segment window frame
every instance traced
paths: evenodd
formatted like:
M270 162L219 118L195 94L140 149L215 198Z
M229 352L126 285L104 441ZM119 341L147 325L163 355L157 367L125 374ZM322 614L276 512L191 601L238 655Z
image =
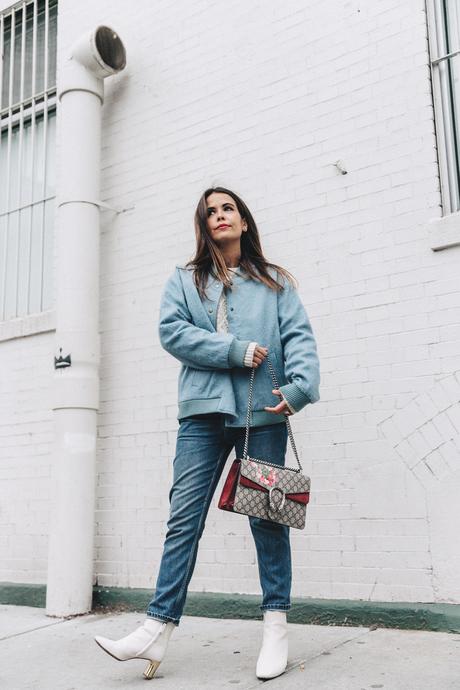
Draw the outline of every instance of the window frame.
M451 94L446 101L446 94L450 92L450 88L445 87L451 77L449 60L460 55L460 44L455 51L447 53L441 47L440 34L444 38L448 25L447 20L441 0L426 0L429 62L430 66L438 162L440 185L442 214L443 218L456 215L460 210L460 169L458 140L460 139L460 113L455 113L455 100ZM454 139L450 136L449 131L454 132ZM460 99L460 81L458 91ZM448 66L447 75L444 67Z
M53 274L46 282L43 260L43 251L47 226L46 213L46 204L56 198L56 193L50 193L46 188L46 176L49 169L48 123L51 118L57 116L57 93L56 54L49 52L57 46L58 0L21 0L0 11L0 60L5 50L6 22L9 26L9 56L4 67L9 67L8 80L8 91L6 103L1 103L5 69L0 64L0 134L7 137L7 154L6 169L8 190L4 208L0 209L0 218L6 217L4 237L0 238L4 245L4 258L0 273L3 284L0 308L0 340L53 329L54 309L44 303L44 290L46 286L49 295L54 278ZM19 314L19 274L16 272L16 286L13 297L14 315L6 312L7 298L6 262L11 259L7 249L11 231L10 217L19 229L23 210L31 213L28 250L29 254L29 269L27 275L26 313ZM33 225L32 215L34 207L39 212L43 210L40 240L41 254L39 288L38 310L30 307L31 271L30 257ZM14 130L19 128L18 153L20 165L17 179L19 184L25 172L30 172L31 186L43 179L42 190L27 200L20 195L17 204L10 202L10 192L15 161L10 158ZM26 171L22 158L25 154L22 146L26 144L25 130L30 124L32 143L32 169ZM42 27L43 35L42 72L43 84L37 85L37 79L41 74L37 69L39 62L37 50L38 43L37 38L41 11L44 15ZM55 250L54 243L56 210L54 208L50 243L53 267ZM43 137L40 148L35 145L35 138L39 121L43 120ZM26 81L25 76L27 59L29 59L30 79L30 94L24 97ZM30 53L26 48L26 39L32 17L32 46ZM33 160L42 153L43 169L36 170ZM50 12L55 13L55 36L50 31ZM15 40L17 26L21 26L19 38ZM15 256L19 262L20 250L19 245ZM49 83L49 69L51 69L52 84ZM13 100L19 89L19 99ZM16 52L19 43L19 59ZM54 156L57 147L54 142ZM18 242L20 238L14 238L14 242ZM50 40L50 33L54 44Z

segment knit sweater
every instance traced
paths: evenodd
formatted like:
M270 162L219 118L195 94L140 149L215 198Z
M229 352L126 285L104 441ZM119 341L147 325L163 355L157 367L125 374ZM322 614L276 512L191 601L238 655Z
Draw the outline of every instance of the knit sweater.
M226 292L224 287L218 303L217 310L217 332L228 332L227 305ZM254 353L255 349L258 344L257 342L250 342L249 346L247 347L244 359L244 365L247 367L252 367ZM285 402L291 414L295 414L295 410L291 406L282 394L282 398ZM239 266L237 267L228 267L228 270L234 273L239 271Z

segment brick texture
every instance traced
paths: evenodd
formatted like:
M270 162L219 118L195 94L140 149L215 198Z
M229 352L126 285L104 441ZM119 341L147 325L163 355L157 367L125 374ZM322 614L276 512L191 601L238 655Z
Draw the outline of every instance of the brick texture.
M127 47L126 70L106 80L103 111L102 200L122 211L101 213L101 399L98 417L95 582L105 586L154 587L165 533L177 426L177 362L161 349L156 331L161 288L176 263L189 259L194 249L193 211L200 194L210 184L224 184L243 196L256 217L266 257L294 272L316 336L322 369L321 401L295 415L292 422L305 470L313 479L306 531L292 533L293 595L397 601L460 601L446 565L441 507L453 521L459 505L443 490L459 473L460 288L458 282L458 249L435 253L430 250L428 221L441 215L437 157L428 59L426 18L423 1L364 3L352 0L317 3L300 1L160 2L114 3L59 0L59 62L74 39L97 24L113 25ZM52 372L53 332L0 342L1 381L0 474L0 580L45 583L49 513L53 503L51 466L52 415L46 403ZM259 593L254 544L246 518L217 510L221 481L211 508L190 590Z

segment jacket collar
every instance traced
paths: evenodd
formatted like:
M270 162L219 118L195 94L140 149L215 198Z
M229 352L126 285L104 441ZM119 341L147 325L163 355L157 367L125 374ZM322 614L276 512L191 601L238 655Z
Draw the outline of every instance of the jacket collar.
M209 274L205 290L206 288L207 301L214 302L218 302L220 298L223 287L222 281ZM233 282L237 285L242 282L250 279L250 277L243 268L239 266L237 271L231 271L234 275ZM178 268L185 270L189 273L191 282L193 283L192 276L192 268L187 268L183 265L177 264Z
M220 298L223 287L222 283L219 279L215 278L209 274L206 286L206 292L208 301L217 302ZM236 286L237 285L242 282L248 280L250 277L239 265L238 270L230 272L235 276L232 279Z

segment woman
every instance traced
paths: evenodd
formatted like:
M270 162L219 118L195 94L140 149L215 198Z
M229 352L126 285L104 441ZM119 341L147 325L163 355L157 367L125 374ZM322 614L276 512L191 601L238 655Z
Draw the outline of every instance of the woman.
M159 334L162 346L182 363L178 383L179 421L167 533L154 596L148 606L144 625L117 642L101 637L94 638L102 648L117 659L145 658L151 662L143 675L151 678L164 657L171 633L180 621L208 509L229 454L235 448L236 457L242 457L247 416L249 368L262 369L254 379L252 412L248 455L284 465L288 433L284 418L319 400L319 366L316 344L307 314L298 296L291 273L264 258L256 224L247 206L234 192L219 186L206 190L200 199L195 214L196 254L185 266L178 266L166 283L160 307ZM250 516L249 523L256 545L260 581L263 597L261 608L264 618L262 645L256 665L256 677L267 679L282 674L287 666L288 650L286 611L290 609L291 559L288 526ZM276 374L280 389L273 389L266 360L268 356Z

